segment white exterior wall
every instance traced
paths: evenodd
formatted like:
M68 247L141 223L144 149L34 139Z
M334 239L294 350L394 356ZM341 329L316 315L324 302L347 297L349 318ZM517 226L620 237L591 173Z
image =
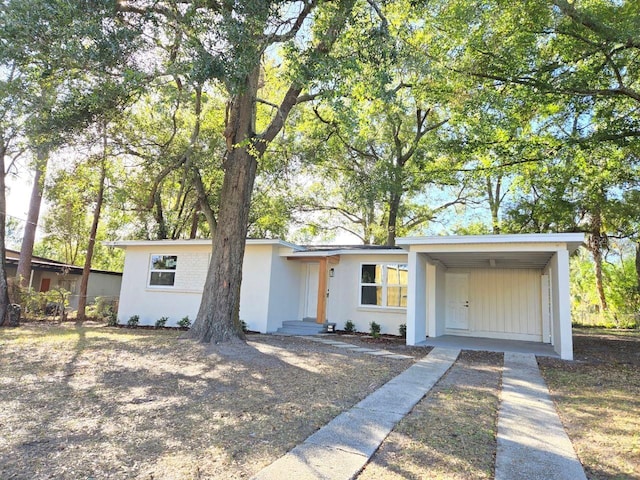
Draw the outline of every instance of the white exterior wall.
M125 325L131 316L136 315L140 316L140 325L154 325L156 321L162 317L168 317L167 326L176 326L178 321L187 315L193 323L197 314L209 262L210 247L203 245L184 246L158 245L149 246L127 246L119 301L118 322ZM152 254L177 255L175 282L173 287L148 287L150 260Z
M329 266L334 269L334 277L330 279L330 289L328 301L328 321L336 323L337 329L343 329L346 321L351 320L355 325L357 332L370 332L370 322L374 321L381 325L381 333L399 335L399 325L407 323L407 308L392 308L368 306L364 307L360 306L360 287L361 265L365 263L396 263L404 264L408 262L407 253L389 254L340 254L340 263Z
M211 248L208 244L182 245L127 245L123 279L120 296L118 315L119 322L125 324L132 315L140 315L140 325L152 325L163 316L170 318L166 326L176 326L178 321L187 315L193 323L197 315L210 259ZM274 281L271 273L274 245L246 245L241 293L240 318L246 322L249 329L267 333L269 319L278 314L269 315L269 291ZM153 254L177 255L175 285L168 287L148 287L150 259ZM285 285L286 281L279 279L280 284Z
M240 297L240 319L245 321L250 330L266 332L267 325L269 298L269 292L271 280L270 272L272 260L272 253L273 247L269 245L246 245L243 266L243 274Z
M285 247L281 248L272 248L271 259L270 286L267 311L269 312L264 325L264 330L258 330L264 333L269 332L274 332L281 326L284 320L293 320L297 319L298 311L298 300L300 296L300 290L304 295L304 276L301 276L300 262L292 260L288 260L285 255L291 252L291 249Z

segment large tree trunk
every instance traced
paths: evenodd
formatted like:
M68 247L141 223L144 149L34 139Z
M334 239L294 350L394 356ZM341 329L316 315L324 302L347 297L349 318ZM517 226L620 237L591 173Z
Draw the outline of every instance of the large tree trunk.
M387 238L385 244L387 246L395 246L396 241L397 229L397 219L401 201L401 194L397 193L392 193L389 204L389 216L387 226Z
M190 332L191 337L203 342L219 342L244 337L239 317L240 289L251 198L257 170L257 158L252 153L255 137L255 104L258 86L259 66L247 78L245 86L241 93L236 96L230 105L228 123L225 133L228 151L224 166L225 171L221 195L221 202L216 233L213 237L212 255L201 303L196 319Z
M1 139L0 148L0 326L5 325L9 320L9 300L6 264L5 233L6 221L6 209L5 170L5 148L4 139Z
M106 176L106 126L103 141L103 158L102 158L98 192L95 206L93 214L93 219L87 247L86 257L81 279L77 315L77 320L82 321L85 319L85 313L87 302L87 297L88 283L91 271L92 260L100 216L103 202Z
M34 182L31 195L26 225L25 225L19 260L16 275L17 282L23 287L29 286L32 259L36 233L44 188L44 181L46 174L46 170L49 157L49 152L47 148L39 146L36 153L36 166Z
M293 106L298 102L302 86L294 82L287 91L276 114L266 129L259 136L255 133L256 102L260 72L260 58L256 58L254 68L247 76L242 87L229 103L225 132L227 155L223 166L225 171L221 194L216 233L213 237L212 255L198 315L189 334L192 338L205 342L222 342L244 337L239 317L240 289L250 204L258 163L269 144L281 130ZM314 48L316 56L327 54L345 24L355 0L340 2L322 39ZM313 54L310 61L316 61ZM300 19L305 18L306 12Z
M233 150L229 157L222 190L222 202L218 218L218 228L213 239L213 252L201 303L196 320L191 331L192 337L204 342L216 342L225 341L235 338L244 338L239 318L240 286L242 278L242 268L245 249L245 240L248 228L248 217L252 191L257 168L257 160L244 148Z

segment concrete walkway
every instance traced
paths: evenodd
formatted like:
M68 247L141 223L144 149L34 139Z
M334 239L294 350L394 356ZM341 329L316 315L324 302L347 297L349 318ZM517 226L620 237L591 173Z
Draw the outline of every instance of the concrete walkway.
M498 434L495 480L525 479L530 480L586 480L586 475L560 420L540 372L534 355L508 352L504 355L503 386L498 422Z
M351 480L365 465L394 427L435 384L457 359L460 350L434 348L427 356L413 365L367 397L348 411L341 414L308 438L301 444L253 477L254 480L280 480L285 479L308 480Z
M301 336L303 339L332 346L336 348L340 348L351 351L376 356L382 356L394 359L413 359L414 357L406 355L398 354L383 349L362 347L342 341L334 340L335 336L327 336L320 335L316 336Z
M288 453L258 473L252 480L278 480L292 478L299 480L349 480L356 477L394 427L429 391L454 363L461 350L436 346L429 354L347 411L341 414ZM526 479L531 480L586 480L586 476L560 420L538 367L535 355L528 353L505 352L503 373L501 402L498 415L498 432L495 475L496 480ZM358 347L329 339L316 339L315 341L340 348ZM374 354L375 350L361 349L363 353Z

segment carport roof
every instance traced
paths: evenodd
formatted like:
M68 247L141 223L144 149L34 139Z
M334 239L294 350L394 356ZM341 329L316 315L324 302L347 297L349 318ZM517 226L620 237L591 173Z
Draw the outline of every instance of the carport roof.
M525 268L540 269L545 267L556 251L566 250L572 255L584 242L584 233L569 233L567 234L521 234L499 235L447 236L423 237L406 237L397 239L397 244L409 251L417 252L427 255L431 261L440 263L448 268Z

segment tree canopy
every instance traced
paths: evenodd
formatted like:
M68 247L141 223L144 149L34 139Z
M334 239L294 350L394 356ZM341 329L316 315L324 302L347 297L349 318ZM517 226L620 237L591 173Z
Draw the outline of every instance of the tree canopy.
M604 0L528 0L510 4L496 0L388 0L153 1L131 0L9 1L0 6L0 156L2 171L0 222L3 249L5 225L4 177L16 154L30 158L33 170L41 173L46 197L53 207L43 221L47 235L35 248L69 262L116 266L97 244L94 252L86 240L95 222L96 236L163 239L212 238L213 253L202 304L191 335L201 341L220 341L242 336L238 314L242 259L247 235L309 240L335 238L338 232L349 232L357 242L393 245L398 235L459 232L585 231L588 235L599 309L607 310L607 284L613 276L607 262L610 251L629 251L620 244L638 242L637 175L640 129L639 44L640 8L637 2ZM6 283L0 274L0 305L8 301L2 292Z

